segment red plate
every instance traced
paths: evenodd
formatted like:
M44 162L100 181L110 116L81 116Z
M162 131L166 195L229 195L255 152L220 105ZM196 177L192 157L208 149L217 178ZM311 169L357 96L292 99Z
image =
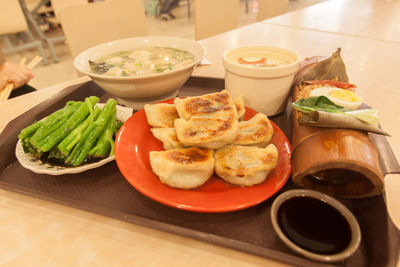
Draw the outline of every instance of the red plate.
M241 187L230 184L219 178L214 174L205 184L198 188L190 190L180 189L173 188L163 184L159 179L152 171L149 159L149 152L163 150L162 143L153 136L148 125L144 110L142 109L129 118L121 127L116 138L115 147L116 162L122 174L132 186L145 195L150 198L166 205L181 209L199 212L225 212L243 209L259 204L273 195L287 182L291 172L291 145L284 133L272 121L271 123L275 132L271 142L277 146L279 153L279 158L277 167L269 173L268 178L261 184L250 187ZM253 109L246 108L245 120L249 119L257 113Z

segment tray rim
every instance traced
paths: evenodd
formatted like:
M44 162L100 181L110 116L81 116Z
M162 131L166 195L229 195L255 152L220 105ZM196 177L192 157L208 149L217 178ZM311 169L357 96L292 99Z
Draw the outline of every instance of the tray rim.
M11 184L0 179L0 188L32 197L48 201L111 218L170 233L180 235L202 241L208 243L218 245L251 254L278 261L283 263L306 266L337 266L309 260L297 255L258 246L238 240L204 232L197 230L176 225L172 223L167 223L160 221L143 217L139 215L128 214L110 209L104 208L99 206L69 198L61 197L54 197L54 195L48 194L38 190L41 195L36 194L36 190L31 188ZM69 86L52 95L52 96L36 105L9 122L4 129L1 135L5 132L7 128L14 126L19 118L27 114L38 110L41 111L42 107L51 106L53 101L67 96L81 87L94 82L92 81L86 81L78 84ZM202 81L203 80L223 80L221 79L202 77L192 77L191 79ZM0 162L0 175L6 165L10 164ZM397 255L399 255L400 239L397 242ZM210 236L213 236L213 243L205 238ZM388 220L394 225L386 209ZM0 140L0 148L5 142L1 138ZM378 196L384 200L384 194ZM8 162L16 159L11 157ZM222 240L230 240L227 243ZM95 209L90 208L95 205ZM155 225L150 223L155 221ZM72 204L67 202L73 202ZM78 201L80 206L78 207Z
M172 234L174 234L211 244L217 245L258 256L268 259L275 260L282 263L303 266L316 266L320 267L327 266L338 266L321 263L303 258L294 254L290 254L275 250L261 247L237 240L208 233L193 229L175 225L144 217L137 215L127 214L122 212L97 206L89 203L83 202L68 198L59 196L55 197L49 194L29 188L17 185L10 186L10 184L0 180L0 188L11 192L18 193L31 197L47 201L72 208L74 208L95 214L129 223ZM208 241L212 237L213 242ZM36 193L40 192L40 196Z

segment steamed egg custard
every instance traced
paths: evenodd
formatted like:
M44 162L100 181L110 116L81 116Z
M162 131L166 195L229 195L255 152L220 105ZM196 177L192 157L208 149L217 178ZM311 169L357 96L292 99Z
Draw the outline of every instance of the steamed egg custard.
M315 89L310 92L310 96L324 96L326 97L334 103L336 104L344 107L351 110L355 110L362 105L363 102L362 98L353 92L349 90L339 88L331 87L320 87Z
M275 53L263 51L248 51L250 52L239 53L233 55L228 59L236 63L243 64L256 67L276 67L289 65L294 63L295 59L290 56L286 54L280 53Z
M95 74L100 74L110 76L133 76L150 74L163 73L191 64L195 60L194 55L184 50L170 47L159 47L151 46L149 47L145 47L122 50L102 57L94 60L89 60L90 71Z

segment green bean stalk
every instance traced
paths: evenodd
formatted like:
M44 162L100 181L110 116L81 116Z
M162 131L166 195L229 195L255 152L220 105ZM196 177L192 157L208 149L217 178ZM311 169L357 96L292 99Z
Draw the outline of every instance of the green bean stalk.
M116 127L116 110L114 107L114 110L112 114L110 119L109 119L105 128L103 132L99 138L95 146L88 153L89 157L94 158L104 158L107 154L109 151L109 156L114 155L114 142L113 137Z
M110 98L105 105L102 110L95 122L90 125L85 131L81 140L77 143L72 152L66 161L66 164L73 166L77 166L81 164L87 157L89 152L94 145L97 139L102 133L106 126L109 119L111 119L113 112L116 112L115 109L117 101L111 98Z
M18 136L21 141L24 152L32 154L33 156L52 163L76 167L86 162L91 161L98 160L114 154L114 135L121 125L121 121L117 121L116 108L117 100L110 98L106 103L102 109L95 105L99 100L97 96L86 97L85 102L79 101L70 101L61 109L53 113L41 120L33 123L22 130Z
M61 125L47 136L40 141L34 144L39 151L46 152L50 150L66 137L69 133L79 126L80 123L85 120L85 119L89 113L93 114L93 108L95 104L99 101L98 97L93 96L85 99L85 102L80 104L76 111ZM90 117L93 118L92 114Z

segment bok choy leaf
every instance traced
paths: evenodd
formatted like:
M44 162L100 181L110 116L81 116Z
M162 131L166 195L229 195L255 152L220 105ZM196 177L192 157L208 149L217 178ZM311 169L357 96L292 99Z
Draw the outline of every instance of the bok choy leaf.
M332 113L338 113L354 117L367 124L377 127L379 123L378 111L374 109L368 109L350 110L343 107L334 103L325 96L317 96L313 97L310 97L296 101L296 102L292 103L292 107L297 110L303 113L310 113L316 111L322 111Z

